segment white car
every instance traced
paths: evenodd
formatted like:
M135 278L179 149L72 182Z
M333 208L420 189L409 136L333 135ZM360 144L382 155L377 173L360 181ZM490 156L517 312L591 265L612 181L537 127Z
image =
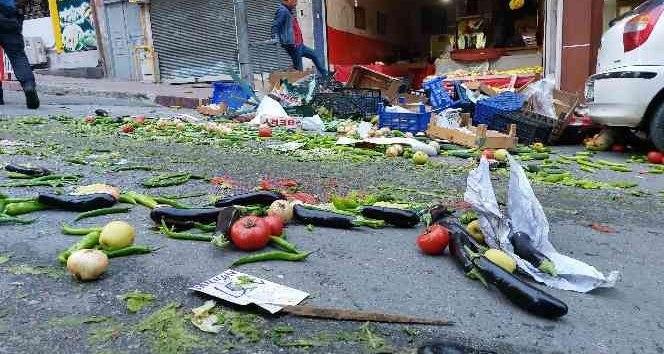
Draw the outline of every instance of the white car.
M664 0L650 0L612 22L612 26L603 36L598 58L597 73L588 79L585 93L589 117L595 122L609 126L634 128L645 131L658 149L664 151Z

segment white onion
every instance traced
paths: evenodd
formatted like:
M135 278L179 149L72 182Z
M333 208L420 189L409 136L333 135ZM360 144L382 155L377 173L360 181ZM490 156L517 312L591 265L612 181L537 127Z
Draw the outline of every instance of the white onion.
M86 249L73 252L68 258L67 263L67 268L70 274L80 281L87 281L96 279L106 271L109 263L108 258L104 252L98 250Z
M293 217L293 204L285 200L275 200L270 206L268 210L268 216L276 216L282 219L283 223L288 223Z

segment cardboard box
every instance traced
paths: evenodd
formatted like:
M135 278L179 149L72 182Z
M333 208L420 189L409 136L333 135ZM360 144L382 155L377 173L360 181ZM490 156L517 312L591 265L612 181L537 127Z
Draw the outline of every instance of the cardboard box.
M289 83L293 83L310 75L314 74L314 68L310 68L304 71L294 71L296 70L288 71L277 71L270 73L268 81L269 83L267 92L271 92L281 81L283 79L287 79Z
M509 134L505 134L492 130L488 130L486 125L472 126L469 114L462 114L462 122L461 126L467 130L454 129L437 126L436 117L431 118L427 132L427 136L434 138L443 139L462 146L470 148L495 149L512 149L516 147L518 140L516 134L516 124L510 126Z
M399 90L402 85L402 81L399 79L359 66L354 66L349 80L345 87L351 88L364 89L371 89L380 90L383 97L384 97L393 103L398 103L398 94Z

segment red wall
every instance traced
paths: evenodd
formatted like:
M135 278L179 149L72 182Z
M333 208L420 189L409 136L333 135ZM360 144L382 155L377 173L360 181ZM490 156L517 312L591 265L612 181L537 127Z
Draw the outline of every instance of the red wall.
M574 92L583 92L586 79L595 72L597 53L602 35L603 0L564 0L562 64L561 86L563 90Z
M369 64L378 61L383 61L392 51L393 45L390 43L346 32L338 30L328 26L327 29L328 53L330 64L335 65Z

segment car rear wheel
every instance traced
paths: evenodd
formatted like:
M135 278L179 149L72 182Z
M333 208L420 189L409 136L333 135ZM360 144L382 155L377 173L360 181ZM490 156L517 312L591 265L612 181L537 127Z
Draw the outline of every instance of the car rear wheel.
M664 103L662 103L654 112L650 125L650 138L657 149L664 152Z

